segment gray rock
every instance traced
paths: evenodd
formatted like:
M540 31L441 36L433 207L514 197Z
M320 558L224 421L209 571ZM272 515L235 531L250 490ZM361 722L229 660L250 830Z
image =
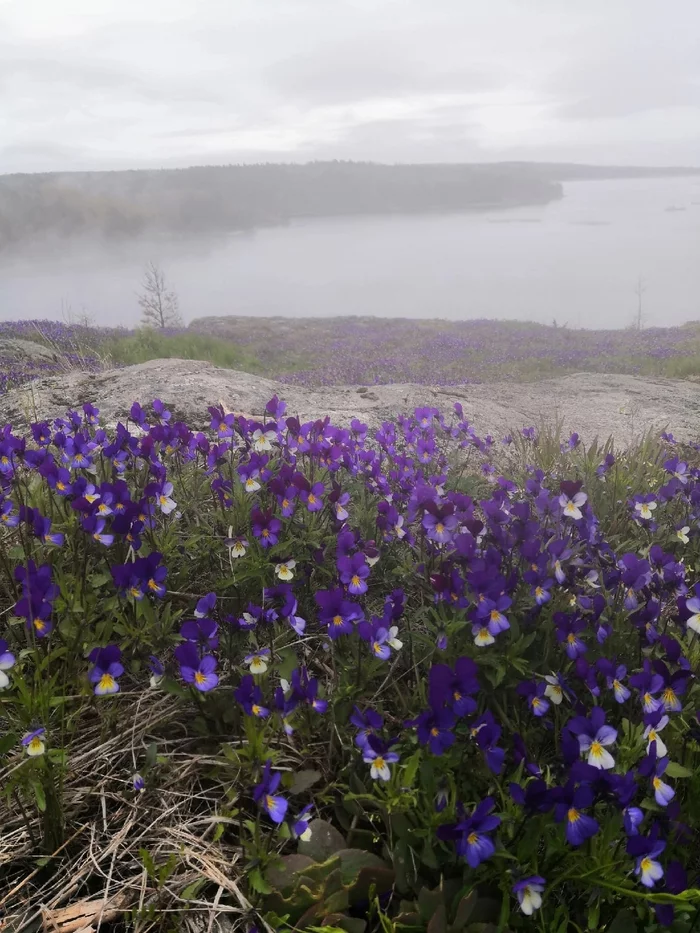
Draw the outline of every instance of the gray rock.
M160 360L96 374L71 372L61 376L42 378L0 397L0 423L9 422L19 428L37 417L54 418L88 401L97 405L108 425L127 418L133 400L146 404L159 397L177 418L198 429L209 425L207 406L222 403L227 410L251 416L262 416L266 402L275 394L288 402L288 412L306 420L329 415L333 423L347 425L355 417L376 428L382 421L426 404L449 412L456 401L462 403L465 415L482 437L490 433L496 438L527 425L560 422L564 432L577 431L585 441L614 436L618 444L627 444L647 430L671 430L678 439L690 440L700 437L700 386L692 382L618 375L578 374L533 383L454 386L444 388L409 384L363 387L343 386L312 389L290 385L246 373L218 368L206 362L170 359Z
M17 363L24 362L29 360L44 361L53 361L57 359L57 354L51 349L33 341L15 338L0 337L0 359L7 359Z

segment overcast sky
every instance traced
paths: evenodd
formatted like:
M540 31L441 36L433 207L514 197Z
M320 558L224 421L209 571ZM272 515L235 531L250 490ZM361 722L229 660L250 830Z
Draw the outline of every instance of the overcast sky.
M571 160L606 163L700 164L700 0L16 0L0 0L0 172L175 166L245 161L344 158L390 161L492 161L506 159Z

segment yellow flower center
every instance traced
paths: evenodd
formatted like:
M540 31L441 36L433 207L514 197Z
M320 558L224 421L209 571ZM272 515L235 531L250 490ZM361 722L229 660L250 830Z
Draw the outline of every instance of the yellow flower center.
M108 673L103 673L100 679L99 684L100 688L104 690L112 689L115 685L115 681L112 675Z
M591 745L590 751L592 756L597 757L601 757L603 752L603 747L600 742L594 741Z
M196 671L194 677L195 683L202 686L206 681L206 675L200 671Z
M569 823L573 823L577 822L580 818L579 811L574 808L570 808L567 813L567 818Z
M344 620L343 621L343 616L337 615L333 617L333 624L336 626L342 625Z
M467 843L471 846L477 843L479 838L477 833L471 832L467 839Z
M360 584L360 579L359 577L356 573L351 579L351 581L352 585L357 586Z

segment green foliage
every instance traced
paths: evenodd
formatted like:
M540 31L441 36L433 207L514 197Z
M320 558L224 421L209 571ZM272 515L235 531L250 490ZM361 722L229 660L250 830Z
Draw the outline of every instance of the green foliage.
M108 341L104 349L114 363L120 365L131 365L146 362L150 360L175 358L208 361L219 367L240 370L253 373L263 373L262 363L256 356L232 342L188 331L177 333L164 333L154 328L143 328L138 330L131 336L118 338Z

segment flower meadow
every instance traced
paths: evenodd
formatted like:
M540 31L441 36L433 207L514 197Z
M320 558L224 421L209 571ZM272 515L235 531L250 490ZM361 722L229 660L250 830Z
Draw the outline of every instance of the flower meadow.
M623 451L528 427L505 438L480 437L462 414L423 407L371 431L356 419L346 429L324 420L301 424L275 396L257 421L212 406L210 430L196 433L173 418L162 400L133 405L128 421L106 429L92 404L21 433L6 424L0 435L0 869L0 913L12 929L30 929L44 912L92 902L95 921L124 919L137 929L178 929L183 913L226 918L235 930L395 933L519 930L692 931L700 919L700 689L697 683L700 617L700 445L680 446L668 433Z
M316 319L231 317L195 319L185 330L113 329L46 321L0 322L0 342L3 336L33 340L54 350L55 360L17 361L0 353L0 393L38 377L54 375L70 369L97 371L165 357L208 360L215 365L264 375L285 383L311 387L345 384L366 386L403 382L446 386L499 381L516 382L581 372L616 373L681 377L700 376L700 344L697 322L680 327L594 331L511 321L483 320L449 321L357 317Z

